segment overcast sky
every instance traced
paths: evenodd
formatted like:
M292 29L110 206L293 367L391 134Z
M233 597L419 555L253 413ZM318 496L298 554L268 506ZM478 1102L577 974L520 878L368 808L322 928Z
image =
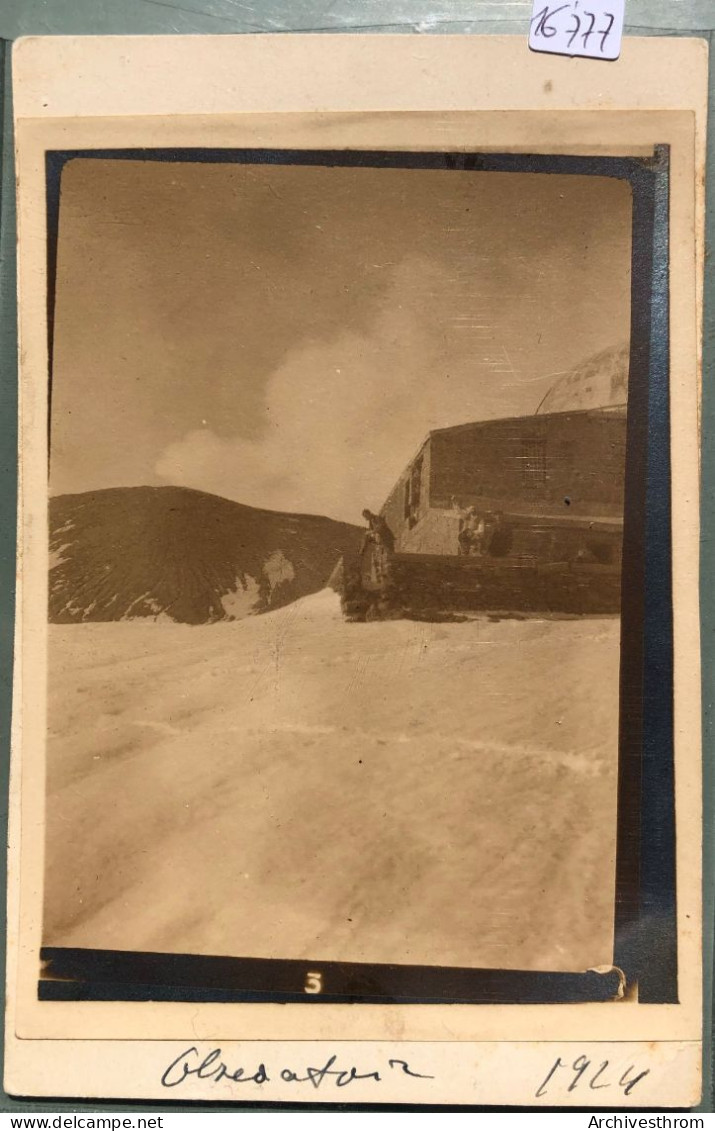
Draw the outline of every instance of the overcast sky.
M630 189L617 179L528 174L223 165L82 159L70 161L63 172L59 232L53 392L51 488L55 494L116 486L178 484L209 491L255 506L318 513L358 522L364 505L377 509L429 429L478 419L532 413L555 379L590 355L629 338Z

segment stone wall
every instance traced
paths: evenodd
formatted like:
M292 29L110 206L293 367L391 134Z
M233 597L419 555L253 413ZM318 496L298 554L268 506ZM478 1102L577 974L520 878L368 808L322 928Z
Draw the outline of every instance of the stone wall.
M599 517L617 517L623 514L626 423L625 413L596 411L563 413L486 422L433 432L431 436L431 464L430 505L447 508L453 495L463 505L470 503L483 507L546 515L566 514Z

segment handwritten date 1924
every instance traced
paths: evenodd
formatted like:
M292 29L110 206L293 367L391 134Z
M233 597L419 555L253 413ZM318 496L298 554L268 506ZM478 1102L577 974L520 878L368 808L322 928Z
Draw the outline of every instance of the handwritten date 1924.
M538 1097L544 1096L549 1089L549 1085L558 1083L565 1084L568 1079L567 1092L573 1092L582 1081L592 1090L598 1090L609 1088L615 1084L623 1089L624 1095L629 1095L635 1086L650 1072L648 1068L637 1073L634 1065L629 1066L617 1080L609 1073L609 1060L604 1060L599 1064L595 1064L582 1054L571 1063L564 1062L558 1057L534 1094Z

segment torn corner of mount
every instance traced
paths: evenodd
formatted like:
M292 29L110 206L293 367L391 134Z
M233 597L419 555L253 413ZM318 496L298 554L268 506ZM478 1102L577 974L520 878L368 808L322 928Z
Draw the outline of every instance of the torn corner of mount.
M604 964L589 968L588 972L592 972L601 975L609 975L615 972L618 976L618 988L613 1000L620 1000L624 998L627 984L627 979L625 973L620 967L614 965Z

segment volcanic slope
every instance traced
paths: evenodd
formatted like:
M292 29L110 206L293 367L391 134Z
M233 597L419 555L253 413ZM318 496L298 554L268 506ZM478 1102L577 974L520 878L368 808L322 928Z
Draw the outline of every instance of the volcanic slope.
M110 489L58 496L50 500L50 580L49 621L56 623L100 622L150 618L193 624L230 620L280 607L324 587L340 555L358 546L361 528L324 517L261 510L184 487L146 487Z

